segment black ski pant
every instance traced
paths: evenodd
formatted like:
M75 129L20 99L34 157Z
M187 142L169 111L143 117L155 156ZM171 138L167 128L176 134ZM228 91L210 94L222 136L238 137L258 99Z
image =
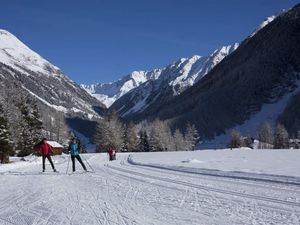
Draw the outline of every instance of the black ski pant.
M46 157L50 163L53 170L55 169L52 159L50 155L43 155L42 158L43 166L43 170L45 170L45 163Z
M80 156L78 155L74 156L71 156L72 164L73 173L75 170L75 157L77 159L82 166L84 170L87 170L86 167L83 162Z

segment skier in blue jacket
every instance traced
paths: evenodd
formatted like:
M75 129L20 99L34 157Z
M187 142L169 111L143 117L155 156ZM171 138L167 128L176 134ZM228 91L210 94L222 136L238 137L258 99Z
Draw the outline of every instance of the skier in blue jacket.
M82 166L85 171L87 171L86 167L83 162L79 154L80 152L79 145L77 143L75 137L70 144L69 147L69 151L71 155L72 165L73 172L75 172L75 158L77 159Z

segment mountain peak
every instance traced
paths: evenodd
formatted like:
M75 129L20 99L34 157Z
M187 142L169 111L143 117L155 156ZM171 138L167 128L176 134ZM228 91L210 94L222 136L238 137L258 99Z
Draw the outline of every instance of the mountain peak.
M90 96L74 82L67 77L55 66L50 63L27 46L15 36L6 30L0 29L0 71L2 75L0 77L0 85L4 84L3 82L11 83L15 78L15 82L31 96L39 101L44 106L51 108L51 110L60 111L65 113L80 112L87 112L94 115L98 114L94 110L93 106L103 106L100 102Z
M255 30L250 36L250 38L252 37L259 31L269 24L280 15L285 12L286 12L286 10L282 10L281 12L276 13L273 15L269 16L260 24L259 25Z
M0 29L0 61L23 73L27 74L28 71L31 71L44 74L49 74L49 71L53 75L60 75L60 71L59 68L54 66L35 52L28 47L21 41L15 36L6 30Z

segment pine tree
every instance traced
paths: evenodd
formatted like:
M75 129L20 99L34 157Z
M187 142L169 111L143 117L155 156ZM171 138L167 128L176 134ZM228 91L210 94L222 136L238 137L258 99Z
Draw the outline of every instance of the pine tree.
M278 124L276 128L275 134L274 147L276 149L284 149L289 148L289 137L288 133L283 125L279 124Z
M150 147L148 136L146 131L140 131L140 141L139 145L138 150L144 152L149 152L151 150Z
M18 145L18 149L19 147L20 151L17 155L21 157L26 156L34 152L34 146L38 143L41 138L42 128L42 123L40 117L39 111L37 106L36 103L29 98L27 97L28 98L22 100L19 104L18 106L22 116L22 119L20 124L21 130L21 134L20 139Z
M8 123L7 119L1 114L3 113L2 106L0 106L0 163L8 163L9 161L9 156L14 154L14 153L13 149L10 143L10 134L8 128Z
M196 125L192 125L189 123L188 122L187 127L184 137L185 135L186 146L185 150L194 150L194 149L196 145L199 141L200 137L199 139L199 134L195 126Z

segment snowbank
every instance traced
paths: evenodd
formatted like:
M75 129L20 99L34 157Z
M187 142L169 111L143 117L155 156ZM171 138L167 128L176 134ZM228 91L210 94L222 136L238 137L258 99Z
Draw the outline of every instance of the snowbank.
M300 157L300 150L261 150L239 149L234 150L226 149L224 150L206 150L190 152L170 152L148 153L141 153L133 154L131 158L135 163L152 164L173 167L179 167L196 168L226 171L231 171L251 173L293 176L300 177L300 165L299 161Z

